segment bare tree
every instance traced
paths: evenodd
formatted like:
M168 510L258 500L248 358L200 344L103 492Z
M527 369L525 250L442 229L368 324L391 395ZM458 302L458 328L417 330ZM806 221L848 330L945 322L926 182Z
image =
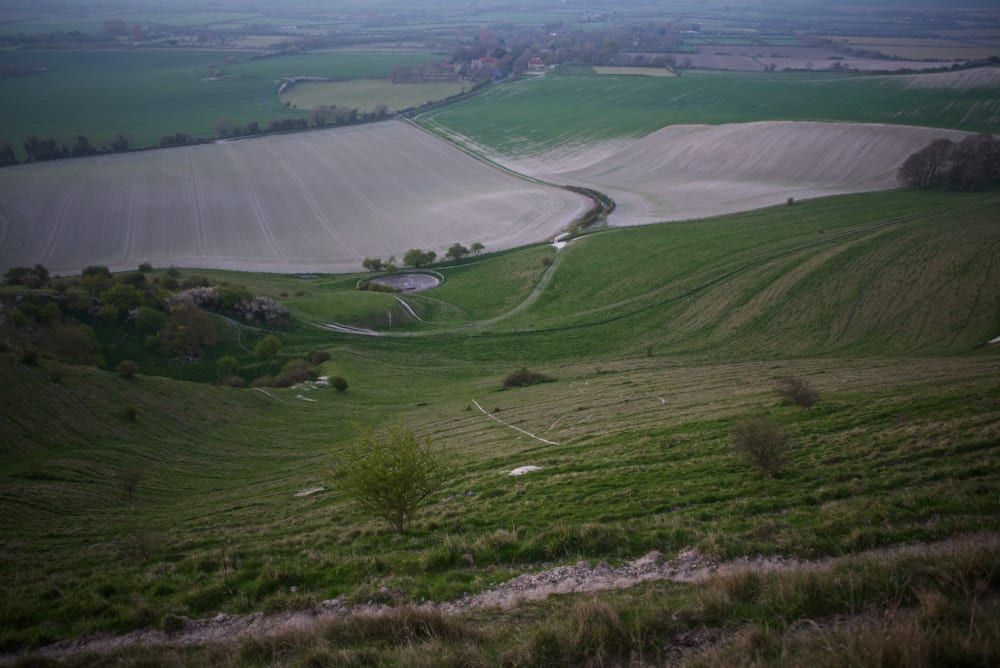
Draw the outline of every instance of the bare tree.
M897 172L897 178L909 187L925 190L935 187L939 182L942 170L954 145L952 141L945 139L938 139L908 157Z

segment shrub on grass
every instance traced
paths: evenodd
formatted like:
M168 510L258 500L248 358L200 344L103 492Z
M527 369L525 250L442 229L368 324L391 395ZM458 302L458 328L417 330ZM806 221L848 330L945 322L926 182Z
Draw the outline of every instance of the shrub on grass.
M280 339L272 333L263 338L255 345L254 352L255 356L261 360L266 360L271 359L276 356L281 349L282 345Z
M539 372L531 371L524 367L507 375L502 382L502 387L507 388L522 387L540 383L552 381L552 378Z
M267 387L274 386L276 382L276 378L273 376L262 376L254 379L250 383L250 387L253 388Z
M768 477L776 477L783 468L786 455L790 447L790 439L781 426L764 418L750 418L736 424L732 436L735 449L742 454L747 461L757 467Z
M348 383L344 378L337 376L329 378L330 386L339 392L344 392L348 387Z
M343 489L359 508L369 516L389 522L399 534L403 534L420 504L441 488L448 477L445 452L434 446L428 437L420 438L412 431L396 423L380 433L372 429L361 432L357 438L340 452L337 467Z
M237 359L230 355L226 355L219 358L216 362L216 367L217 375L220 379L232 376L238 375L240 365Z
M37 362L38 358L38 354L37 350L31 349L29 348L22 351L19 357L21 363L28 365L33 365Z
M300 359L291 360L283 366L277 378L276 383L277 387L288 387L307 380L316 378L318 375L317 369L305 361Z
M805 408L810 408L818 402L819 398L819 394L813 385L807 380L795 377L790 377L779 380L775 387L775 391L782 397L785 403L792 404Z
M219 382L222 385L230 387L245 387L247 383L243 377L236 374L231 374L222 377Z
M321 351L317 350L312 352L309 359L312 364L317 366L322 363L329 360L331 357L330 353L326 351Z
M139 371L139 367L137 363L131 360L123 360L118 366L117 371L120 377L127 379L133 379Z

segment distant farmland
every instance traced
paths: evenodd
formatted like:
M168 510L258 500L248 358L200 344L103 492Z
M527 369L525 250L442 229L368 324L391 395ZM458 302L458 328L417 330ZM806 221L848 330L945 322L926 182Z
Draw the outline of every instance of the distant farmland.
M537 185L500 172L424 132L400 122L386 123L175 149L24 165L0 170L0 267L41 262L55 272L73 272L93 263L117 269L133 268L139 263L268 271L358 271L365 256L401 255L410 248L433 249L440 255L452 243L482 242L490 251L542 240L564 228L590 206L587 199L563 190Z
M511 157L543 153L556 147L579 146L596 141L641 137L669 125L742 123L760 121L840 121L922 126L995 133L1000 131L1000 101L993 67L935 75L889 76L825 73L686 72L675 78L596 75L591 68L576 68L565 74L530 79L488 88L482 93L421 115L418 120L430 127ZM982 81L977 85L951 87L959 81ZM912 84L917 80L926 82L918 88Z
M205 51L26 51L0 51L0 66L46 68L29 76L0 78L0 141L7 141L20 148L20 140L29 135L51 136L71 141L78 133L88 136L96 145L123 131L132 136L133 145L156 144L162 136L179 132L198 137L215 137L217 121L224 118L241 125L255 120L265 127L270 119L308 116L309 108L285 109L276 93L284 77L307 76L327 77L342 80L386 78L396 65L428 63L442 56L429 53L320 53L251 59L252 54Z

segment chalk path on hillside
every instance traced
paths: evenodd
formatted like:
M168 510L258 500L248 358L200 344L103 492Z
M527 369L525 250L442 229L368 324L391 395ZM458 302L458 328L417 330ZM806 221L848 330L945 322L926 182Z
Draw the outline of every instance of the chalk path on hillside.
M585 593L629 588L645 582L664 581L698 583L743 572L777 573L827 570L857 560L877 560L898 557L932 557L970 548L995 548L1000 545L1000 533L983 533L931 543L918 543L881 548L839 557L804 560L775 556L745 557L723 562L693 549L683 550L675 559L665 560L660 552L651 552L639 559L616 568L602 562L592 568L585 562L522 575L486 591L449 602L420 604L417 608L437 610L445 614L457 614L469 609L509 608L521 602L542 600L553 594ZM307 610L267 614L258 612L247 615L220 614L208 619L196 620L182 618L183 628L171 633L149 628L121 635L99 634L54 644L35 651L29 655L58 659L85 653L105 653L142 646L185 647L263 637L296 631L307 632L328 621L353 615L380 615L393 608L382 604L351 605L334 598ZM30 654L0 654L0 665L10 664Z

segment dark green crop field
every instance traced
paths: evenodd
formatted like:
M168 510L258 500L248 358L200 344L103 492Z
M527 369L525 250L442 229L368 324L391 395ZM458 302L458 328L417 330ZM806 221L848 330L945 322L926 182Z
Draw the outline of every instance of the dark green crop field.
M71 141L78 133L89 137L96 146L121 131L133 138L133 145L155 144L162 136L179 132L196 137L215 137L217 120L227 119L238 125L256 121L264 128L271 119L307 116L309 110L283 108L277 94L282 77L310 76L346 79L385 78L395 65L429 62L441 56L428 53L336 53L281 56L251 61L250 54L203 51L177 51L124 50L118 51L0 51L0 64L15 67L29 66L48 70L26 75L0 79L0 139L20 148L21 139L33 134L43 137L56 137ZM209 68L219 67L219 78L213 78Z
M908 87L902 77L816 73L759 73L687 72L677 78L596 75L583 73L590 68L576 68L559 75L524 80L488 88L483 93L418 117L427 126L468 137L480 144L509 155L538 152L561 145L639 136L673 124L716 124L773 120L869 122L928 126L980 132L997 132L1000 101L995 89L947 90Z

